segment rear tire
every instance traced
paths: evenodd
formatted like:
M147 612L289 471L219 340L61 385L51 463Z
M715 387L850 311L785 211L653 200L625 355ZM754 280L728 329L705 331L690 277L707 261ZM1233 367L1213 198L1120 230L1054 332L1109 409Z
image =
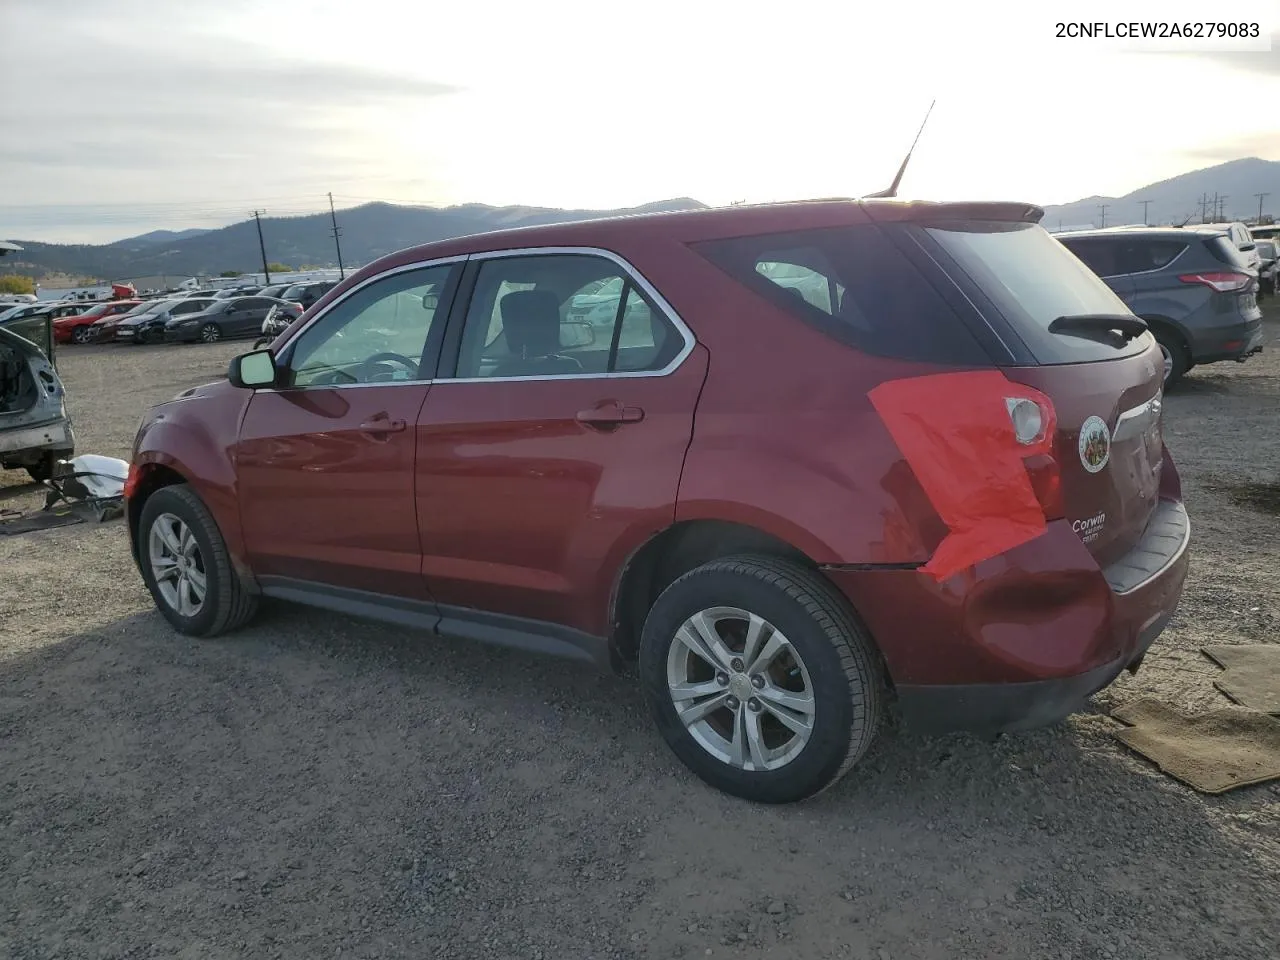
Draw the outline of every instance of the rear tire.
M1181 339L1162 330L1155 330L1154 334L1164 359L1164 388L1167 390L1178 382L1191 367L1186 348Z
M144 580L158 609L175 629L186 635L211 638L244 625L256 611L259 598L243 584L233 565L224 540L213 517L199 496L184 483L160 488L145 501L140 518L137 537L139 564ZM180 554L180 569L175 574L173 559ZM203 595L198 596L193 586L203 583ZM167 541L182 549L170 549Z
M215 343L222 339L222 332L219 326L214 323L207 323L200 329L200 338L202 342L209 343Z
M712 561L681 576L662 593L647 616L640 646L639 667L644 693L658 729L676 756L706 783L735 796L762 803L789 803L813 796L837 782L871 747L884 711L885 684L877 652L843 597L818 574L784 559L750 556ZM680 637L705 637L709 628L721 646L704 642L700 653ZM759 630L753 643L750 630Z
M82 325L74 328L71 337L72 342L82 345L88 343L91 337L91 327Z

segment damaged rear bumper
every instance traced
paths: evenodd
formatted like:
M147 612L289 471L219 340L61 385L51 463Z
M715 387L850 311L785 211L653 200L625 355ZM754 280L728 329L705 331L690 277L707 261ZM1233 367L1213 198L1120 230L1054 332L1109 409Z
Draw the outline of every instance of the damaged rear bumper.
M897 689L898 701L904 723L914 732L932 734L965 731L992 734L1035 729L1056 723L1082 708L1090 697L1107 687L1128 667L1136 668L1149 648L1163 631L1173 613L1168 611L1147 627L1140 636L1135 650L1117 659L1076 676L1017 683L902 686Z

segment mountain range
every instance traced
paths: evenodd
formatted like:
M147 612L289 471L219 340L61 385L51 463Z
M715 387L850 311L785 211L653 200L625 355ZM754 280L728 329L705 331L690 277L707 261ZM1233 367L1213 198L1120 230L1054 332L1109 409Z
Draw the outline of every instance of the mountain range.
M260 270L262 261L255 222L247 221L212 230L155 231L103 245L71 245L15 240L24 249L3 259L0 269L41 279L53 275L117 280L137 277L214 275L231 270L248 272ZM476 203L446 208L408 206L376 202L338 211L343 258L346 265L361 265L383 255L417 244L506 228L643 213L699 209L706 206L686 197L615 210L571 210L524 206L495 207ZM337 265L329 213L261 220L267 259L293 267Z
M262 266L256 227L251 220L214 230L159 230L103 245L62 245L15 239L25 249L0 261L0 270L31 275L39 279L54 274L115 280L135 277L213 275L229 270L256 271ZM1048 205L1043 223L1049 229L1141 223L1145 221L1154 224L1200 222L1203 198L1209 198L1204 215L1212 222L1214 194L1224 198L1220 206L1224 220L1238 220L1257 215L1258 194L1269 194L1273 210L1280 202L1280 162L1245 158L1194 171L1143 187L1119 197L1093 196L1062 205ZM650 212L702 209L707 205L687 197L620 210L569 210L543 207L470 204L443 208L372 203L339 211L343 256L347 265L362 264L385 254L420 243L506 228ZM294 267L336 265L329 214L263 219L262 226L268 260ZM1010 198L1038 202L1034 196Z
M1263 209L1274 211L1280 206L1280 163L1254 157L1235 160L1187 173L1148 185L1119 197L1093 196L1062 205L1047 206L1043 223L1047 228L1139 224L1164 225L1191 222L1239 221L1258 217L1258 194L1270 194L1263 198ZM1215 193L1221 201L1218 216L1213 213ZM1201 204L1207 198L1203 221ZM1145 221L1143 201L1147 201Z

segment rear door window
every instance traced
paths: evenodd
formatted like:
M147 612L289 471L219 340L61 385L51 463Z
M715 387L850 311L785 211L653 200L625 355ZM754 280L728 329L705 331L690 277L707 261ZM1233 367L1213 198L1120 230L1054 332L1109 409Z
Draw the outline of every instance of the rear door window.
M1167 266L1186 249L1187 243L1179 241L1156 239L1135 238L1120 247L1120 265L1124 273L1142 273L1161 269Z
M942 294L890 237L887 231L872 225L731 238L695 244L693 248L738 281L798 319L863 352L894 358L955 365L989 364L992 360Z
M589 254L555 254L493 258L481 263L463 325L456 377L470 379L536 378L662 371L679 355L686 342L669 320L652 304L626 270L612 260Z
M930 225L922 232L942 250L959 280L968 281L1041 365L1102 360L1137 354L1148 347L1146 335L1122 342L1114 336L1049 331L1049 326L1059 317L1131 314L1127 306L1088 266L1069 254L1062 244L1037 224L1025 223L965 221Z

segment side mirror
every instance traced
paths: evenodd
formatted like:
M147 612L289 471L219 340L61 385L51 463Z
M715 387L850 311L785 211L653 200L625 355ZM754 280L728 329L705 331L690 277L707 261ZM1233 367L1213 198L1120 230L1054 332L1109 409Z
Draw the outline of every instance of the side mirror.
M253 389L272 386L277 382L278 372L273 355L269 350L259 350L233 358L229 365L227 377L233 387Z
M561 323L560 334L561 346L565 347L574 348L592 346L595 342L595 332L591 324L578 321L571 321Z

